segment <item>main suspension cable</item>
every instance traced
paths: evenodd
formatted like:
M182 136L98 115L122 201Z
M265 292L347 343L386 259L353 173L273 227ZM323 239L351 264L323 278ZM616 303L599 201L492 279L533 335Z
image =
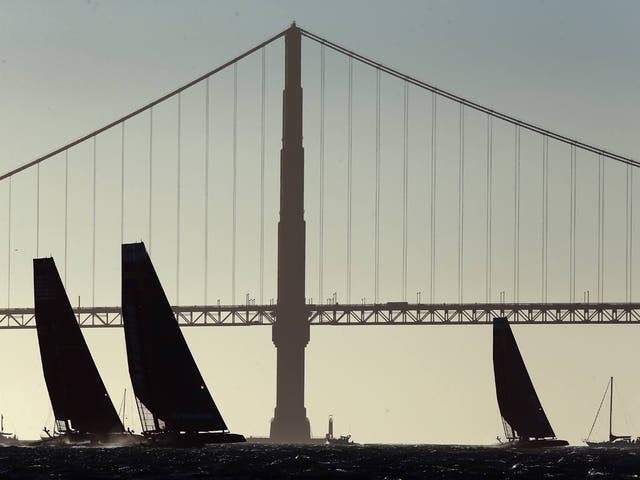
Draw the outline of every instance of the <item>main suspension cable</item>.
M564 143L574 145L578 148L624 163L640 168L640 162L631 158L616 154L612 152L557 133L494 110L442 89L412 77L339 45L304 29L300 29L302 35L320 44L328 47L344 55L351 57L359 62L416 86L473 109L504 121Z
M222 71L273 42L286 34L289 29L286 29L273 36L256 46L248 50L218 67L202 75L182 86L160 97L104 126L89 133L56 149L4 174L0 175L0 181L18 173L46 160L60 153L116 126L161 103L175 96L189 88Z

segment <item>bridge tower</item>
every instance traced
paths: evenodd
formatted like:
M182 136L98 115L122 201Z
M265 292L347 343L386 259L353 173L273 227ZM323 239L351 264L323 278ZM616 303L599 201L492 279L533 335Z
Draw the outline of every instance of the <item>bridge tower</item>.
M280 216L278 226L278 252L277 319L272 331L272 338L277 350L277 360L276 405L270 433L271 440L281 442L304 442L310 440L310 427L304 404L305 349L310 337L307 309L305 303L305 232L304 209L304 152L302 142L301 34L294 22L285 35L285 84L283 94L283 128L280 171Z

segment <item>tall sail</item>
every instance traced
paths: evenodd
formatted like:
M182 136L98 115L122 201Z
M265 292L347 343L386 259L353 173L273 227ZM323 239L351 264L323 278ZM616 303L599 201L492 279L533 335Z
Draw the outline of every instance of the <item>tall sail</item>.
M541 405L509 325L506 318L494 318L493 323L493 359L496 390L499 408L505 427L505 432L513 432L512 437L527 438L540 438L555 437L555 434Z
M35 315L39 346L44 376L58 427L61 431L70 430L86 433L101 434L123 432L123 426L110 399L84 339L52 258L33 259L34 279Z
M131 378L145 430L192 431L213 431L228 430L226 425L207 388L187 345L143 243L122 244L122 309L129 368Z

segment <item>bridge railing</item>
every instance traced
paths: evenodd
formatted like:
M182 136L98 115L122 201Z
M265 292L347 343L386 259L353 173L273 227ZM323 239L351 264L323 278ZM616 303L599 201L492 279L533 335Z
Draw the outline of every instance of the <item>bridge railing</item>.
M499 303L425 304L398 302L376 304L307 304L309 324L314 325L350 326L357 325L481 325L490 323L494 317L507 317L511 323L531 324L640 324L640 303ZM277 305L217 305L213 306L173 306L177 320L181 326L249 326L272 325L277 319ZM81 328L123 327L120 307L81 307L74 310ZM0 329L24 329L35 328L35 312L33 308L0 309Z

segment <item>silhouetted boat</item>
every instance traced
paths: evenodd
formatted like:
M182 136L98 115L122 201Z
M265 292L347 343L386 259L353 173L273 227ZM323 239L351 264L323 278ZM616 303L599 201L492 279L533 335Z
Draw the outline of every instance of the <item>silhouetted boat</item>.
M606 388L601 402L597 411L590 431L585 442L588 446L593 447L620 448L640 448L640 442L628 435L614 435L612 432L613 408L613 398L614 380L612 376ZM600 413L602 405L606 396L608 390L610 394L609 403L609 437L608 441L595 442L590 440L591 433L592 433Z
M517 447L547 447L568 445L567 441L557 439L555 434L541 405L525 365L510 327L506 318L493 318L493 363L497 397L506 439L506 445Z
M42 439L41 444L50 445L80 445L129 444L138 443L143 440L141 436L134 436L125 431L110 399L84 339L53 260L52 258L33 259L34 276L35 317L42 367L55 418L55 426L52 432L45 428L46 438Z
M143 243L122 244L122 309L129 369L144 435L156 445L177 446L195 446L213 443L233 443L246 441L242 435L230 433L202 377L187 345Z
M333 430L333 416L330 414L328 422L328 432L325 437L325 440L328 445L355 445L355 443L349 439L351 439L351 435L343 435L338 438L334 437Z
M21 444L22 442L18 439L14 433L4 431L4 418L3 414L0 414L0 446L16 446Z

